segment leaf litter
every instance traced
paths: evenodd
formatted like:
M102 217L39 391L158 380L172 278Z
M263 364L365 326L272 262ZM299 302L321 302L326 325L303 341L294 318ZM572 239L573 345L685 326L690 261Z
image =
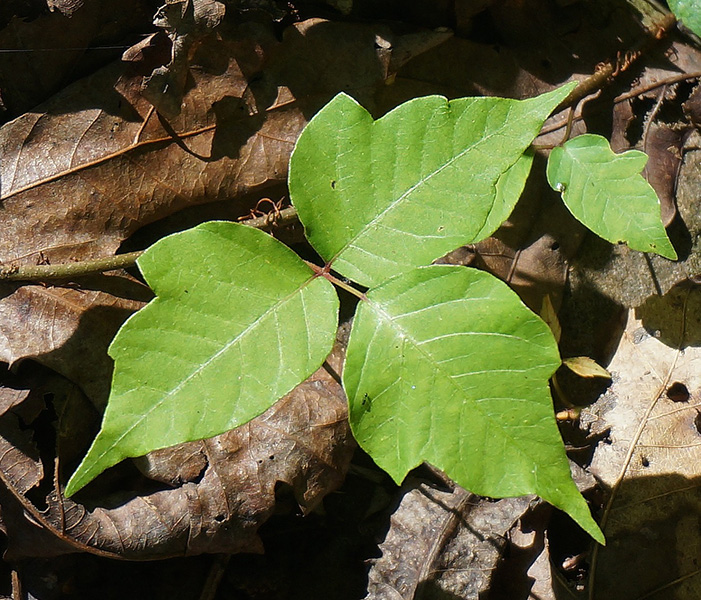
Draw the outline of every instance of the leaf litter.
M273 68L265 69L262 79L251 78L251 74L259 72L259 69L240 69L245 82L236 89L243 89L242 95L233 104L234 109L242 104L247 107L255 106L259 116L267 107L273 107L272 113L281 113L288 107L287 102L291 101L301 108L301 117L293 111L288 112L275 121L269 132L275 131L276 135L281 131L285 134L282 139L286 142L277 148L284 154L285 143L290 150L296 134L307 119L312 116L315 106L321 106L324 100L318 96L329 97L338 90L340 77L334 78L334 71L341 73L345 69L353 69L354 77L359 77L361 82L359 100L363 94L367 94L367 101L362 101L365 106L374 107L373 112L380 114L390 107L408 96L419 95L423 93L446 93L445 88L453 86L450 96L463 95L473 93L474 86L479 86L480 92L523 97L533 95L539 91L544 91L542 82L553 78L553 72L563 72L569 75L575 62L567 63L571 58L570 52L553 52L551 48L547 50L542 47L522 47L515 55L520 58L508 70L499 59L500 54L505 57L504 61L513 60L508 44L501 46L497 52L492 45L486 44L482 45L455 38L431 51L426 52L409 63L405 69L388 68L387 55L387 44L383 42L379 44L380 48L375 48L376 34L367 31L372 27L348 25L351 29L356 27L352 35L348 35L357 45L353 51L356 55L360 48L369 57L372 67L368 69L367 64L361 60L351 64L338 65L343 59L337 56L356 56L351 52L335 54L334 50L340 39L349 44L350 40L338 34L338 29L319 21L307 21L288 29L283 37L283 46L268 33L257 48L265 46L265 40L272 40L273 51L268 56L272 56ZM215 192L214 199L221 198L223 202L240 194L239 190L229 194L231 183L222 179L226 192L218 196L214 183L207 188L206 185L196 189L191 188L182 190L182 197L165 207L147 206L152 203L159 204L158 194L151 192L139 195L126 211L115 210L109 218L101 217L103 223L107 223L105 231L98 228L90 232L91 222L84 219L85 215L92 215L91 211L79 210L69 212L67 221L62 220L66 215L62 212L53 218L53 224L58 236L62 235L60 230L69 232L61 239L53 239L50 232L44 233L19 252L13 252L13 244L3 250L2 260L6 260L6 250L11 258L18 258L29 264L42 260L39 251L48 250L49 260L56 262L106 254L114 252L122 241L130 236L148 222L156 222L178 210L183 206L212 201L208 195L214 188ZM151 456L139 463L138 467L161 485L170 486L197 485L198 477L202 476L203 470L211 467L206 466L201 448L174 449L172 458L168 458L169 450L163 451L164 456ZM560 261L555 263L557 275L547 267L542 271L544 277L551 277L554 282L550 290L557 292L557 307L564 288L563 267L566 259L571 259L577 248L577 237L581 238L581 231L573 235L578 230L571 228L554 238L543 237L538 251L535 255L536 264L542 262L540 257L554 252L562 257ZM518 270L528 262L522 262L526 247L537 241L542 234L538 234L536 229L529 231L520 231L518 236L510 236L508 227L497 233L499 239L509 241L511 245L502 245L492 254L506 257L500 259L504 265L501 269L504 279L517 278ZM143 81L143 75L151 72L143 64L131 64L136 69L141 69L125 89L132 89L131 102L140 112L137 120L133 120L133 113L116 119L118 127L104 138L103 143L112 139L111 134L119 135L120 129L127 128L132 137L121 145L121 149L133 142L134 134L139 132L139 119L143 120L144 115L150 110L149 105L140 99L140 87ZM182 114L168 123L177 131L186 133L193 130L186 128L194 121L196 126L207 127L223 123L225 119L219 120L220 116L228 114L223 109L230 109L229 100L226 95L219 96L224 103L215 105L222 110L212 118L211 99L204 94L191 104L196 107L190 121L186 121ZM81 88L75 88L73 95L78 96L73 105L80 115L82 111L105 105L105 99L110 97L109 79L116 80L113 73L108 79L104 92L90 96L88 91L94 84L87 85ZM132 152L137 163L144 159L148 160L148 155L155 152L164 163L172 156L178 156L173 151L177 145L171 139L159 143L154 143ZM521 41L528 37L528 28L523 26L519 32L513 28L520 22L525 23L529 21L517 10L511 16L502 14L497 20L502 29L501 34L511 30ZM208 68L216 70L217 65L209 63L202 66L197 63L205 53L203 49L202 55L195 54L190 70L191 77L195 78L198 85L185 92L184 100L187 104L189 94L197 95L197 87L206 85L202 82ZM585 51L578 52L582 58L589 57L591 61L581 69L579 73L589 73L593 71L596 64L604 55L608 56L615 55L616 49L609 50L599 45L594 49L584 44ZM278 173L273 167L273 176L268 179L255 177L254 173L246 187L247 190L264 190L269 182L283 180L286 170L286 161L284 157L275 163L281 166ZM72 180L73 185L66 192L49 186L44 197L50 197L54 194L72 198L75 191L82 194L86 186L82 177L78 177ZM150 121L141 133L148 141L166 138L170 135L161 123L156 124ZM202 156L208 157L207 151L214 149L215 145L211 138L200 145L192 142L198 142L198 137L205 137L206 131L201 136L195 135L180 140L189 148L203 151ZM545 45L561 44L559 36L564 35L568 48L573 48L572 41L577 39L571 32L577 29L566 29L564 34L559 30L557 35L543 36L540 28L538 36L547 38ZM17 302L9 314L26 314L33 305L34 299L24 297L21 302ZM87 506L94 512L93 508L96 504L96 498L108 498L102 491L109 491L110 482L105 482L104 487L96 488L94 494L89 497ZM662 288L669 287L688 276L693 276L693 268L689 268L686 272L676 272L671 274ZM8 515L13 512L9 520L14 523L23 521L21 514L24 509L12 512L9 501L7 505L3 502L3 517L8 521ZM22 358L40 356L43 352L40 346L38 351L23 355L20 347L15 350L5 350L16 357L17 367L22 365ZM101 180L125 182L112 174L119 175L119 169L105 170L100 177L94 177L95 183ZM543 296L536 284L529 284L533 291L532 307L539 311ZM636 298L628 304L636 305L641 303L654 291L653 286L637 293ZM6 235L4 239L16 240L18 244L22 244L21 237L33 234L33 230L26 228L19 234ZM682 171L683 175L679 180L683 183L686 178L693 183L695 167L690 163L687 171ZM690 208L681 217L688 223L693 215L693 196L687 196ZM683 59L688 53L688 45L675 42L675 50ZM259 131L261 117L249 130L244 126L244 148L248 148L246 138L250 131ZM539 22L557 23L552 14L547 14L539 16ZM593 22L585 20L584 26L578 30L584 39L588 27L590 32ZM114 202L114 198L110 198L108 194L104 194L100 204L109 209L109 205ZM83 398L82 402L89 407L91 402L86 401L83 392L76 387L72 396ZM55 519L54 523L60 522L60 517L57 518L56 505L52 504L53 508L48 510L47 515ZM462 60L465 68L452 69L447 67L456 60ZM601 19L598 23L594 22L594 29L605 23L608 28L616 21ZM492 60L494 67L487 69L481 69L487 56ZM384 28L379 38L384 41L393 36ZM64 371L70 378L79 379L75 369ZM335 588L332 596L342 598L345 590ZM270 79L279 77L282 85L268 85ZM14 227L23 219L14 217L7 221ZM91 302L87 302L84 309L78 307L74 313L79 316L83 310L89 309ZM72 451L73 460L77 460L84 448ZM15 540L30 539L26 534L10 536ZM63 114L61 104L57 100L55 111L57 115ZM182 150L185 156L177 160L184 160L187 168L189 159L186 150ZM278 58L287 43L288 51L284 59ZM387 76L394 78L394 85L384 85ZM66 473L72 471L69 464L62 464L61 468ZM47 464L44 471L50 474L53 470L55 465ZM395 37L389 45L393 50L399 47ZM305 74L301 81L292 76L299 71ZM116 547L112 538L104 542L107 547ZM274 145L264 149L274 153L278 151ZM533 279L525 269L524 280L528 281ZM248 25L248 31L257 29L262 29L257 25ZM316 47L308 41L312 37L320 44ZM95 100L84 103L80 102L81 97ZM265 122L275 119L275 116L266 115ZM685 64L678 67L682 70L692 70ZM154 163L144 162L145 169L149 169ZM688 159L692 151L684 151L684 158ZM77 302L81 293L77 293L71 300ZM5 179L0 182L0 190L4 191ZM546 68L541 61L550 60L550 65ZM104 337L101 342L104 348L109 340ZM698 256L698 252L690 251L689 257ZM567 305L568 297L571 292L565 292L565 305ZM237 75L229 76L229 81L236 81ZM30 556L32 552L28 551L17 555ZM154 64L167 64L160 58ZM31 133L41 132L42 127L36 128ZM257 140L258 147L263 146L263 140ZM69 340L72 326L67 326ZM688 388L692 398L695 392L692 388ZM557 251L552 249L553 244L559 244ZM488 250L485 254L485 259L491 259ZM198 110L203 106L207 107L204 113ZM272 549L273 544L266 544L266 549ZM598 39L610 39L607 34ZM59 370L55 362L50 367ZM85 433L85 444L89 439L89 435ZM50 475L44 475L44 485ZM241 215L248 209L242 206ZM262 570L261 579L268 573ZM25 360L25 368L32 368ZM469 21L464 21L464 26L469 27ZM26 486L20 485L18 489L25 490ZM265 66L270 68L271 62L267 61ZM64 129L71 130L71 126L65 125ZM553 572L557 575L557 567L553 567ZM272 95L274 99L272 105L269 99ZM255 156L255 151L245 157ZM250 547L254 547L258 542L252 542ZM358 40L370 40L370 44ZM539 211L535 209L532 214L537 215ZM31 540L39 539L32 534ZM134 478L133 473L129 473L128 477ZM624 38L631 39L626 32ZM47 116L51 116L51 111L47 111ZM184 125L183 129L177 129L180 125ZM266 170L270 165L266 160ZM92 169L98 169L101 165L97 165ZM212 175L216 183L217 175ZM41 495L37 503L41 505ZM327 594L319 597L332 597ZM209 41L205 39L204 48ZM17 397L13 391L10 396ZM45 206L44 212L51 207ZM159 552L151 547L150 551ZM570 12L576 14L576 8ZM456 74L462 75L462 81ZM138 495L133 501L139 501ZM601 557L598 568L601 569ZM234 123L241 123L234 118ZM181 468L174 468L174 463ZM49 538L42 538L44 543ZM36 515L42 516L39 510ZM26 547L32 548L29 542ZM85 515L92 516L89 511ZM464 93L461 89L468 88ZM320 87L326 91L320 92ZM42 223L41 218L36 223ZM55 553L67 551L64 549ZM611 273L607 278L612 279ZM465 50L466 45L471 48ZM102 130L108 131L111 127ZM81 506L78 511L84 510ZM109 303L109 298L104 298Z
M619 346L608 367L613 377L613 384L598 401L582 411L581 423L589 435L606 434L595 448L589 469L608 493L600 518L610 544L605 548L596 548L591 558L589 597L594 598L605 592L619 598L692 598L701 594L701 572L698 563L701 540L698 521L701 510L701 491L698 468L701 457L701 438L699 412L701 405L701 291L697 285L678 285L663 297L653 297L636 310L629 312L628 322ZM620 564L627 564L628 576L620 578Z

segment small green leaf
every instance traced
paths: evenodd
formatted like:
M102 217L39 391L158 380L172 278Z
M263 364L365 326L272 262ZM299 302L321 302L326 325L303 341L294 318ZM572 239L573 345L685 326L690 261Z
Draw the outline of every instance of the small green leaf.
M669 0L668 5L677 18L681 20L683 24L697 35L701 37L701 1L697 0Z
M126 322L109 348L115 364L112 388L102 427L89 452L68 483L65 495L72 495L106 469L127 457L139 456L156 449L223 433L261 414L320 366L332 348L337 324L338 300L332 285L325 279L315 276L308 266L288 248L264 232L236 223L211 222L161 240L146 251L137 264L158 297Z
M574 83L525 101L487 97L450 100L436 95L407 101L377 121L361 106L346 94L339 94L312 119L299 138L290 161L290 194L312 246L338 273L369 287L417 266L424 265L463 244L481 240L491 234L511 213L530 169L530 157L522 158L547 116L571 90Z
M368 293L368 301L361 303L352 328L343 378L350 408L350 421L354 436L364 450L398 482L424 459L444 471L458 484L480 495L503 497L535 493L567 512L599 542L604 539L573 481L553 413L548 380L561 363L557 346L547 325L520 302L519 297L502 282L487 273L469 268L439 265L412 270L389 281Z
M571 139L562 146L553 149L548 160L547 177L551 187L562 194L564 203L577 219L599 236L613 243L626 242L630 248L644 252L653 252L669 259L676 259L677 255L666 233L661 220L660 203L654 190L640 174L649 158L643 152L632 150L619 154L613 153L606 139L598 135L586 134Z

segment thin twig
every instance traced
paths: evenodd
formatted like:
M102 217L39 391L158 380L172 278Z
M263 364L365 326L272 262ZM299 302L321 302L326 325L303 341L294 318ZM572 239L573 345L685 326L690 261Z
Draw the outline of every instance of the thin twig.
M0 269L0 281L13 282L68 280L83 276L132 267L136 264L136 260L142 255L144 251L136 251L109 257L69 263L51 265L21 266L5 266ZM244 221L242 223L251 227L262 229L268 229L275 226L282 226L290 224L297 220L297 213L295 207L288 207L280 211Z

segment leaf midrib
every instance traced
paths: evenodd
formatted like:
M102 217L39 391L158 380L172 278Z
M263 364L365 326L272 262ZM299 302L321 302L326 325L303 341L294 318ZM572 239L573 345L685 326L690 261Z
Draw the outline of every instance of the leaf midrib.
M422 349L415 338L407 330L397 323L395 319L381 307L377 301L370 299L367 301L375 308L377 313L389 323L390 327L395 329L403 338L405 341L409 341L418 353L422 354L429 363L434 366L437 373L448 381L457 391L461 396L465 396L464 390L455 382L453 378L442 369L435 361L432 356ZM500 421L486 413L482 409L478 402L472 405L482 414L484 418L497 425L498 429L503 432L504 436L513 442L513 445L521 449L522 454L530 457L530 452L523 448L518 439L510 435L508 428L504 428ZM536 490L532 490L538 492L538 486L536 482ZM537 461L533 460L536 465Z
M250 325L202 364L176 386L155 403L145 412L110 445L92 462L96 465L106 455L110 453L115 447L147 418L152 413L161 406L172 396L178 392L184 385L207 367L215 360L229 349L246 335L263 319L277 310L293 298L319 277L314 274L295 290L280 300L270 307L264 312Z
M410 194L419 187L463 157L466 153L478 148L481 144L485 143L493 137L500 133L507 127L506 121L502 126L495 130L490 134L482 137L473 144L463 150L438 168L428 174L404 192L395 200L391 202L388 206L369 221L364 227L342 246L328 262L331 264L337 259L378 221L391 211ZM520 101L512 100L508 107L508 111L505 119L507 122L509 116L514 106L514 102ZM507 125L514 126L525 118L528 115L525 115L513 123ZM369 126L373 127L380 121L375 121ZM492 97L488 100L494 100Z

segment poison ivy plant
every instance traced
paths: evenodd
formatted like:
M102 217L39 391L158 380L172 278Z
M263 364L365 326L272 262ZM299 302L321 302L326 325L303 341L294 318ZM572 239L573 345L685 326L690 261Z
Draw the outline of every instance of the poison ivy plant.
M138 264L158 298L124 324L109 350L116 362L113 387L100 434L65 489L69 496L121 458L221 433L263 412L322 363L333 339L339 305L328 281L353 291L361 300L352 329L343 376L352 428L361 446L397 481L424 460L434 463L459 484L485 496L503 496L536 493L567 512L602 544L603 536L574 485L552 411L548 381L560 363L557 344L546 324L528 309L508 287L490 274L463 267L428 265L454 247L488 237L512 211L532 166L530 145L547 117L573 88L571 84L532 99L468 98L449 101L435 96L412 100L376 121L348 95L338 95L312 119L299 138L290 162L290 192L309 241L327 264L310 267L273 238L242 225L215 221L161 240L145 252ZM548 169L558 187L567 189L565 201L618 203L620 194L592 194L577 187L610 188L600 177L628 178L615 161L592 142L597 160L582 160L574 144L558 150ZM671 255L655 227L651 239L646 216L642 232L626 229L636 244L654 244ZM366 294L332 275L332 270L370 289ZM598 225L586 208L584 218Z
M586 134L575 137L551 152L547 167L547 177L551 186L562 194L565 205L578 220L598 235L612 243L625 242L633 249L645 252L653 252L670 259L676 259L677 255L666 233L660 217L660 202L654 190L641 174L649 157L644 153L633 149L618 155L613 153L607 140L599 135Z

